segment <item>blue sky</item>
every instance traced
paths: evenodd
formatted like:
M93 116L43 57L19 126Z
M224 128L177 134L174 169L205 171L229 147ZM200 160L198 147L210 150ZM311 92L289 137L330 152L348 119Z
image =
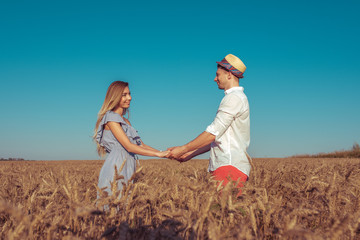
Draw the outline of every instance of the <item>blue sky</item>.
M360 38L359 17L360 3L356 1L206 1L202 2L184 1L179 2L163 1L66 1L9 1L0 3L0 157L20 157L33 160L98 159L91 137L96 119L108 86L114 80L129 81L132 97L130 121L137 130L145 143L160 149L183 144L197 136L212 122L219 104L224 94L213 81L216 69L216 63L229 53L239 56L248 67L240 83L249 99L251 115L251 141L249 152L253 157L282 157L296 154L326 152L350 148L354 142L360 143L360 97L358 93L360 89Z

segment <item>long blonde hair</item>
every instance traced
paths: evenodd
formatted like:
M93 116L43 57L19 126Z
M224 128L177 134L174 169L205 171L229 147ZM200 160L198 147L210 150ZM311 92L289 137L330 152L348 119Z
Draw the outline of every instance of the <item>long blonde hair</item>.
M97 151L99 155L99 156L103 157L106 153L105 148L101 146L100 146L99 142L96 141L97 131L100 123L104 116L106 112L110 110L114 110L119 104L122 97L123 92L125 88L129 86L130 85L126 82L120 81L113 81L115 82L111 83L107 90L106 96L102 106L98 114L98 118L95 126L93 138L95 141L97 145ZM124 115L127 113L128 109L124 109L123 114Z

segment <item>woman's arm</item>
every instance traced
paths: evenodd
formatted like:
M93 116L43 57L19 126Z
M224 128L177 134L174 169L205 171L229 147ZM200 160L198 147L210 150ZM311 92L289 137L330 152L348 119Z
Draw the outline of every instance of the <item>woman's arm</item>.
M144 147L139 146L135 144L131 143L129 139L122 128L119 123L115 122L108 122L106 125L108 126L115 137L125 149L129 152L141 155L147 156L151 156L160 157L160 158L165 157L168 153L168 151L161 152L155 149L148 149Z
M160 151L147 145L140 139L141 143L141 145L140 146L146 149L156 151ZM128 123L131 127L131 124L129 120L125 118L122 118Z
M157 149L153 148L150 146L149 146L144 143L142 142L144 141L139 140L141 141L141 145L140 146L146 149L157 151L159 151Z

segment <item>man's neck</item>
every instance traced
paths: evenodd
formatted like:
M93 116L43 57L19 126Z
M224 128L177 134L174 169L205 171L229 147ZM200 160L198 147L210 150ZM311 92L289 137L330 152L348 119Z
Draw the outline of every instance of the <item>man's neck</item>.
M239 87L239 83L233 83L235 84L230 84L228 87L224 88L224 91L226 91L234 87Z

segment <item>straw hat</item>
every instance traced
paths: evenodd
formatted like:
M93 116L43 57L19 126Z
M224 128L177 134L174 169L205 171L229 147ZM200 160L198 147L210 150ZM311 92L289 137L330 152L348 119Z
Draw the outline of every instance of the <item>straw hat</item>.
M230 71L232 74L239 78L243 78L243 73L245 72L246 68L246 67L242 61L239 58L232 54L228 54L222 61L216 63Z

